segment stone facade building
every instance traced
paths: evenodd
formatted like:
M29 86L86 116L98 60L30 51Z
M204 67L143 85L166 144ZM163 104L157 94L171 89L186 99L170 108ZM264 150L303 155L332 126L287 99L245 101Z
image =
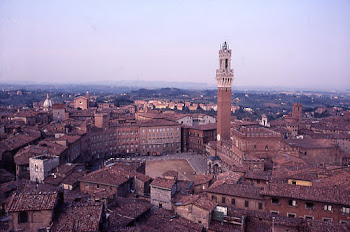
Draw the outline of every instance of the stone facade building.
M162 208L170 210L172 209L172 204L171 202L172 198L176 192L176 181L172 179L169 179L158 177L156 179L152 181L151 185L151 203L156 206L160 208Z
M51 170L59 166L60 162L58 156L43 155L33 157L29 158L30 179L32 181L38 183L42 183L46 177L50 175Z

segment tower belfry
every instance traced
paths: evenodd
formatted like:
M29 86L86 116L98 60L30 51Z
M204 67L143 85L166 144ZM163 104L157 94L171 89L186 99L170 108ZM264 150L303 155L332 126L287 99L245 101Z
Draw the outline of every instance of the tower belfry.
M216 78L218 89L217 112L217 140L219 144L223 140L230 140L231 116L231 88L234 76L233 68L231 70L231 51L228 45L225 41L219 51L219 69L216 70Z

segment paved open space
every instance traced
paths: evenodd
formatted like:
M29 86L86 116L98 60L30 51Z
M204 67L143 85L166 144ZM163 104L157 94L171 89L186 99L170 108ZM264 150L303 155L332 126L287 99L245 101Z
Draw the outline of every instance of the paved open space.
M179 179L193 181L195 172L187 161L188 160L182 159L172 159L170 160L160 160L146 161L146 175L147 175L153 178L160 177L164 173L167 171L175 171L179 172Z
M146 174L153 178L160 176L165 172L170 170L174 170L179 172L179 178L183 180L193 180L194 173L199 174L206 174L207 170L207 158L204 156L189 152L187 153L171 154L160 156L148 156L138 157L118 158L112 159L111 162L118 161L146 161ZM109 162L105 162L105 164Z

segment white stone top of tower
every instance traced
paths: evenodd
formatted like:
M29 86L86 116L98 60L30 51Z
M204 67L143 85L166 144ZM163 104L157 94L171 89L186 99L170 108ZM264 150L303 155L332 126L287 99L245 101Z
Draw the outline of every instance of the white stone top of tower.
M225 40L219 51L219 69L216 70L216 79L218 87L231 87L233 82L234 77L234 73L232 68L231 70L231 51L229 48L229 46Z
M53 104L53 102L50 98L48 93L47 92L47 97L43 104L43 107L46 108L52 108Z

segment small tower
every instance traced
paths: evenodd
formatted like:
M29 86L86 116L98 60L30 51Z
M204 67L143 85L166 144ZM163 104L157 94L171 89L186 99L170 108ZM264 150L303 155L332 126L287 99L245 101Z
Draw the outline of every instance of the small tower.
M293 103L292 110L292 114L291 116L298 121L301 121L302 119L302 103Z
M261 119L259 123L260 125L266 127L270 127L270 123L268 121L268 117L264 114L263 114Z
M225 41L224 43L219 51L219 69L216 70L216 78L218 89L217 112L217 141L220 145L222 140L230 140L231 116L231 87L233 82L234 74L233 69L231 69L231 51L228 45Z

